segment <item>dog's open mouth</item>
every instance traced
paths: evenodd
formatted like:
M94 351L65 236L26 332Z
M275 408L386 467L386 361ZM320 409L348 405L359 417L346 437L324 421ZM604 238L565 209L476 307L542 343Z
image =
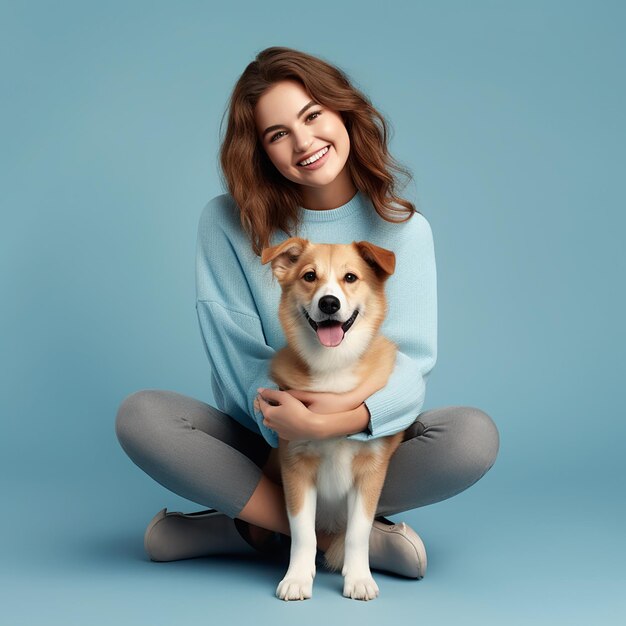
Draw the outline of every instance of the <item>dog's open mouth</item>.
M326 320L319 322L314 322L303 308L304 315L317 335L323 346L330 347L334 347L339 345L342 341L345 334L353 324L358 314L358 308L354 311L350 318L343 323L335 320Z

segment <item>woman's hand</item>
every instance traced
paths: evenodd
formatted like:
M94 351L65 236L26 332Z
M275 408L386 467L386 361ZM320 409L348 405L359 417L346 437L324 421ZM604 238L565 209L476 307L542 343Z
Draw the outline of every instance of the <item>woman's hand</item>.
M314 413L327 415L328 414L350 411L356 408L361 404L352 398L352 394L348 393L316 392L291 389L284 392L291 395L302 402L308 410Z
M259 393L254 404L255 409L261 412L264 417L263 424L269 428L277 432L280 438L289 441L301 439L309 440L321 438L321 429L322 421L317 414L308 409L301 401L289 392L271 389L258 388Z

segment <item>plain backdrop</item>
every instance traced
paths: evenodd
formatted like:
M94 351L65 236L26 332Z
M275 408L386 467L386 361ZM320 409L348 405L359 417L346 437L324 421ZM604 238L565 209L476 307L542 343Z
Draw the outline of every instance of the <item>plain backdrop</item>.
M413 2L201 2L185 1L41 2L0 1L0 294L0 476L2 491L0 578L0 619L7 624L108 624L237 623L404 622L443 624L617 624L626 619L624 594L625 518L624 322L625 22L624 3L539 1ZM343 69L392 125L390 152L413 172L414 182L404 192L428 218L435 236L439 301L439 355L423 408L462 404L480 407L494 418L502 439L497 463L479 483L453 499L402 515L423 537L429 553L429 574L419 583L378 574L381 597L370 604L342 599L340 576L320 571L311 601L285 604L272 596L284 568L251 560L220 558L161 564L149 562L141 545L145 526L160 508L189 511L205 508L166 491L128 460L114 436L115 414L125 396L142 388L169 389L212 403L208 369L195 314L194 258L197 221L207 200L222 192L218 170L220 123L236 79L260 50L277 44L318 55Z

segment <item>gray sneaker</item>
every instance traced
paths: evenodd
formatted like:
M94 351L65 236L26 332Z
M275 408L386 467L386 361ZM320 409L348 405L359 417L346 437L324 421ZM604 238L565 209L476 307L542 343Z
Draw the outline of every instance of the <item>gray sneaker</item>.
M250 555L261 553L271 558L283 561L289 559L290 537L275 532L261 545L252 544L247 523L211 509L193 513L169 512L164 508L156 514L149 524L144 535L144 548L151 561L163 562L219 555L245 554ZM425 547L419 535L405 523L396 524L383 517L377 517L374 521L369 541L369 552L370 568L411 578L421 579L426 572L427 560ZM320 550L318 560L324 557Z
M169 512L164 508L156 514L149 524L144 535L144 549L151 560L160 562L203 557L221 554L253 554L257 551L244 539L233 519L222 513L211 509L194 513Z
M371 569L397 574L408 578L421 579L425 575L427 566L427 556L425 546L418 534L409 526L403 522L397 524L383 517L376 517L373 523L369 544L369 557Z

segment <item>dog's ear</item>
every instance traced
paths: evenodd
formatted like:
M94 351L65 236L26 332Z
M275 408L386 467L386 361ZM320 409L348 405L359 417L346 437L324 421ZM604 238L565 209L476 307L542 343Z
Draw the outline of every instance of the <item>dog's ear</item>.
M277 245L272 247L263 249L261 256L261 263L265 264L272 261L272 271L279 281L283 278L288 271L293 267L309 243L308 240L297 237L292 237Z
M362 241L358 242L353 242L359 253L366 262L372 267L376 274L381 280L385 280L394 273L396 259L395 254L391 251L375 245L367 241Z

